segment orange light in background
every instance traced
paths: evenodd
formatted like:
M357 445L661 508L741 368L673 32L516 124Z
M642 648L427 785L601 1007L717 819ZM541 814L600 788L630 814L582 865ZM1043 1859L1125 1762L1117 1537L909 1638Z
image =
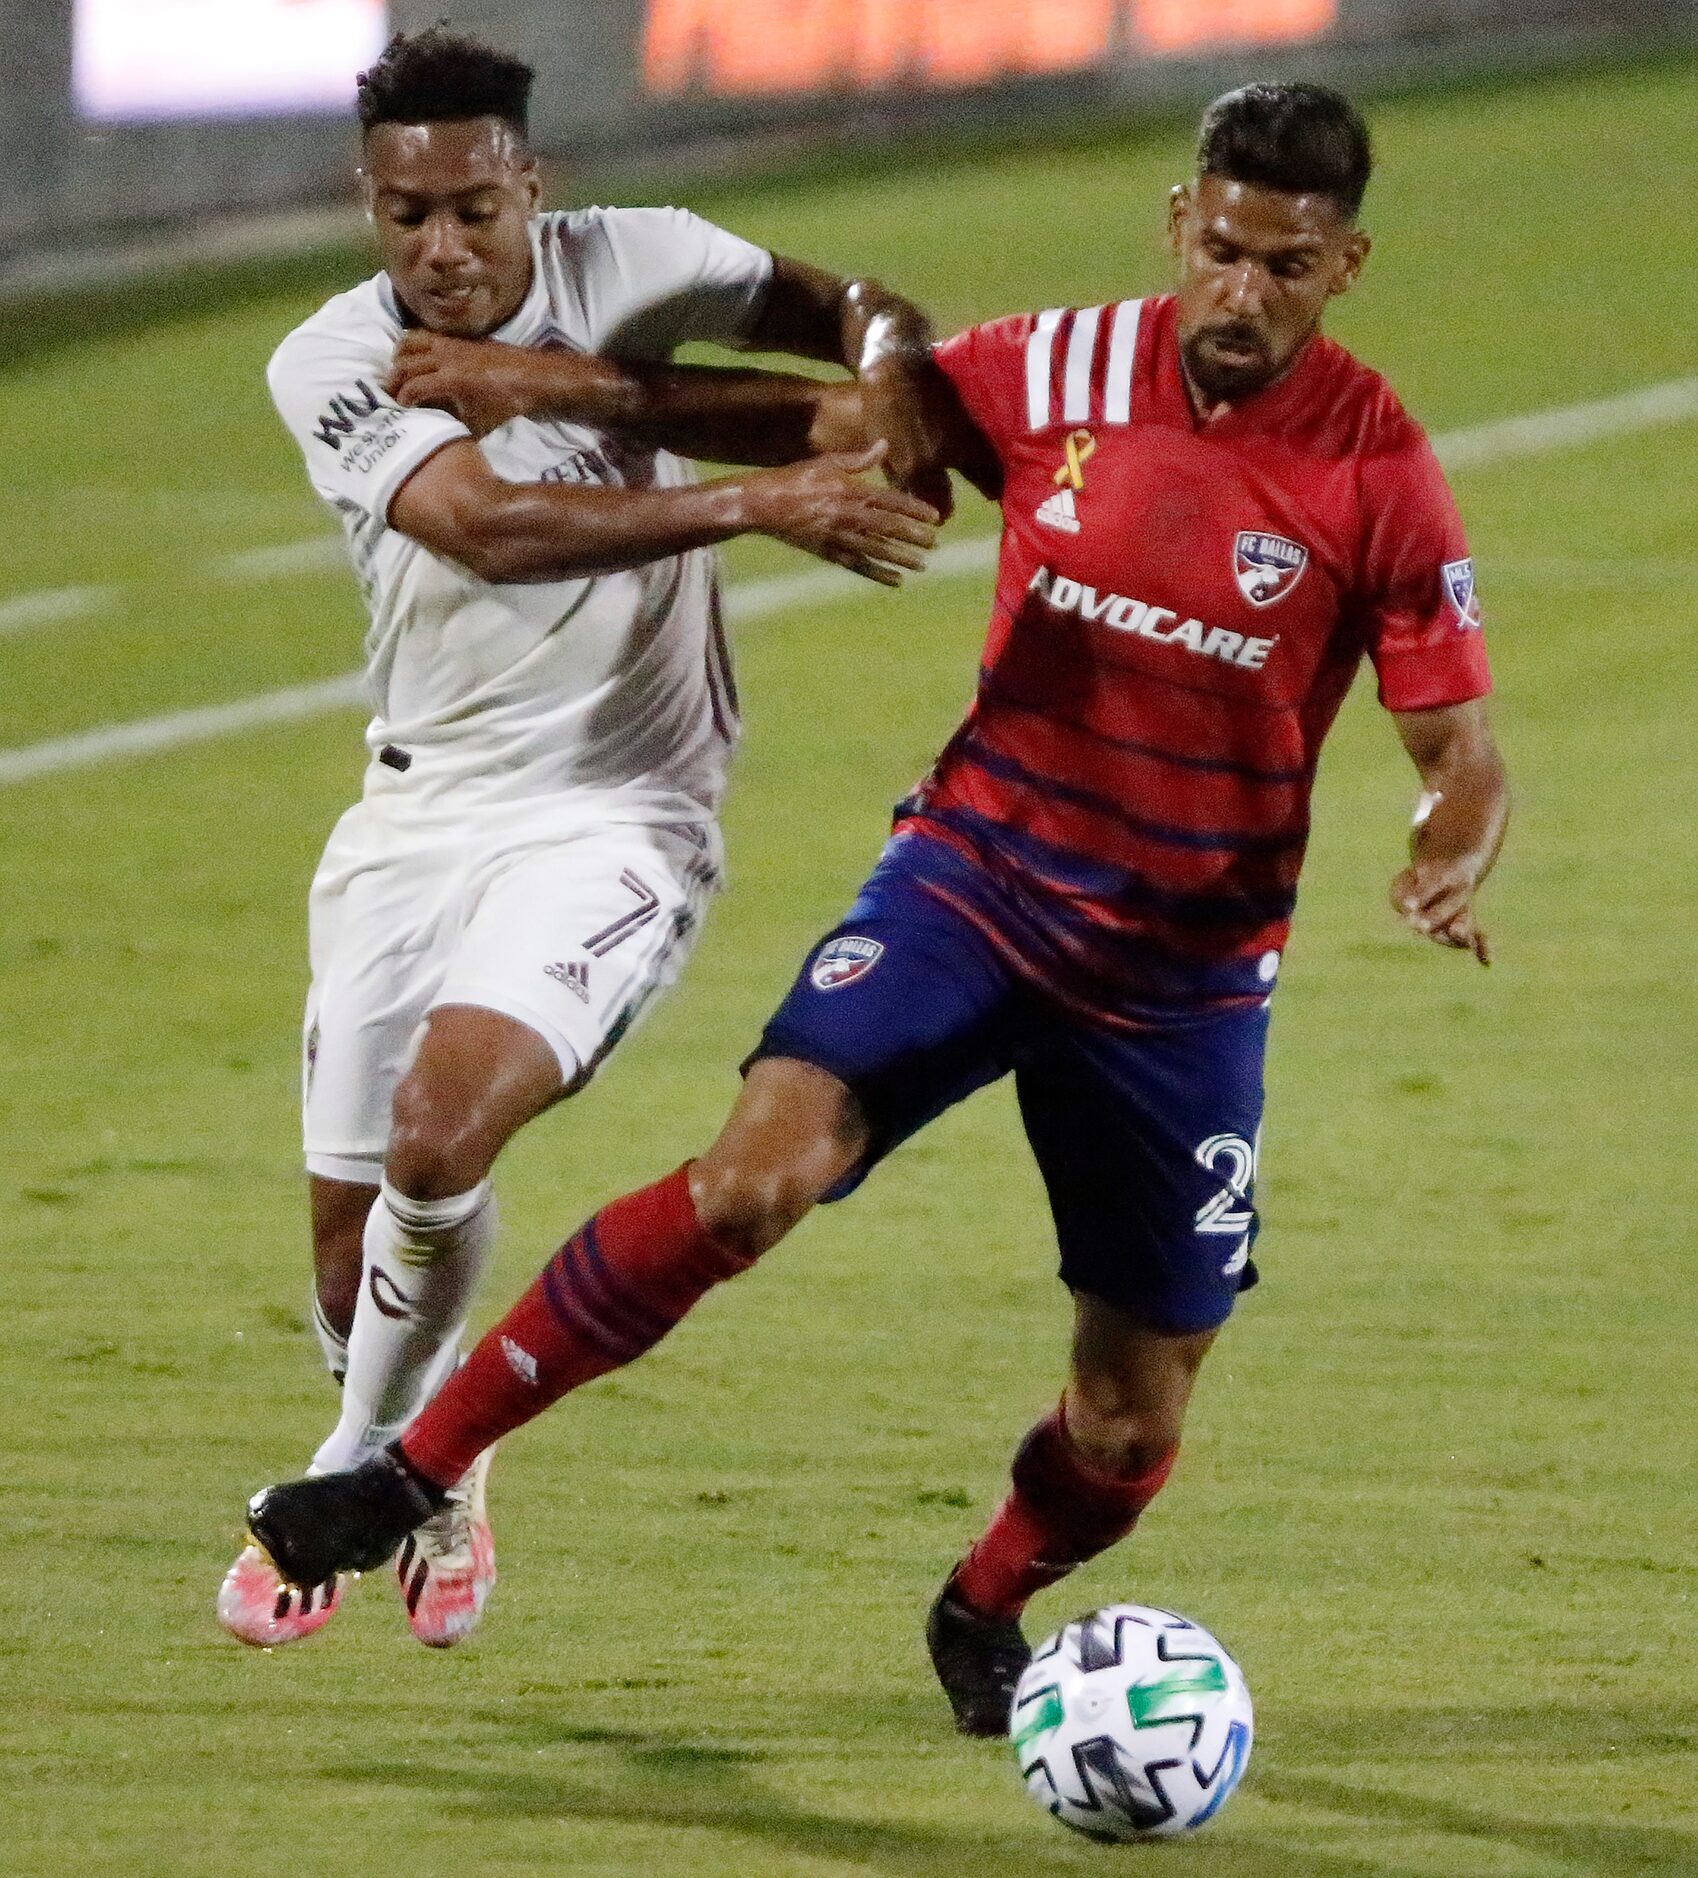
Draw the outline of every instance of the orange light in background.
M924 35L923 77L935 84L961 84L987 81L1011 74L1076 69L1100 60L1109 50L1121 0L932 0L932 4L915 9L922 15Z
M1133 9L1136 43L1160 53L1192 52L1309 40L1320 36L1336 22L1339 0L1135 0Z
M645 83L654 93L797 93L898 84L966 85L1012 75L1073 70L1104 60L1116 50L1122 20L1131 46L1163 53L1308 39L1323 33L1336 19L1338 0L649 0L644 49Z
M656 92L705 91L732 93L816 90L840 81L833 47L851 10L828 0L747 0L742 5L721 0L651 0L647 18L644 59L647 88Z

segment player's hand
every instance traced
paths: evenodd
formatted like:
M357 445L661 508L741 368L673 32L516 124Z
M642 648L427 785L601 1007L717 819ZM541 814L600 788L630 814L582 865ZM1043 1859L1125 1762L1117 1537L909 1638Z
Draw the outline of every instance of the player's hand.
M945 463L949 441L932 401L922 393L923 373L933 369L928 361L889 352L874 363L863 368L858 377L861 411L867 434L888 444L884 472L892 485L924 500L943 522L953 513L953 492Z
M541 398L538 375L547 371L547 404L558 408L566 398L575 355L559 352L546 353L493 340L472 340L412 331L401 339L386 385L391 396L404 407L428 406L449 412L480 438L515 418L537 412ZM595 367L585 362L586 389Z
M1413 864L1395 876L1390 893L1392 907L1410 928L1442 946L1472 952L1482 966L1491 965L1491 949L1486 934L1475 923L1473 903L1478 884L1478 870L1465 862L1430 862Z
M941 517L933 505L903 491L864 480L865 474L884 463L888 447L881 441L858 452L823 455L789 467L757 473L743 480L743 493L749 527L888 587L900 587L904 572L924 569L926 551L934 546Z

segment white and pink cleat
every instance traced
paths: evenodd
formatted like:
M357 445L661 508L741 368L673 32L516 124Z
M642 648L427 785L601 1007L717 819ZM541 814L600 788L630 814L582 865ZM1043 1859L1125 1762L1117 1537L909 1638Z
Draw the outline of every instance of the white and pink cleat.
M494 1448L486 1450L448 1496L443 1508L404 1539L393 1563L413 1636L429 1647L444 1648L459 1644L475 1627L497 1578L493 1538L486 1508L486 1486Z
M285 1583L264 1551L256 1545L249 1545L237 1556L221 1584L216 1607L218 1620L225 1630L244 1643L266 1649L303 1639L323 1627L339 1607L346 1580L340 1576L327 1584L304 1589Z

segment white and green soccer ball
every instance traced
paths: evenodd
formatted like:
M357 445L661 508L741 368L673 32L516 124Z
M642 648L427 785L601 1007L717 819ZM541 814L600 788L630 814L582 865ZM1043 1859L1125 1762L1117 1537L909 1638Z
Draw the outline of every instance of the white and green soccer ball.
M1064 1824L1095 1839L1119 1842L1184 1834L1198 1829L1217 1814L1244 1774L1254 1736L1251 1697L1239 1666L1211 1634L1175 1612L1132 1605L1112 1605L1070 1624L1039 1647L1015 1691L1010 1731L1020 1770L1033 1799Z

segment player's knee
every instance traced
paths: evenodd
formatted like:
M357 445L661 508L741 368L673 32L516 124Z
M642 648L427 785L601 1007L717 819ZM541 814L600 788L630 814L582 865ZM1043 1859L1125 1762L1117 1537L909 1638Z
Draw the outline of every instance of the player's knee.
M392 1188L409 1199L422 1202L445 1200L470 1191L490 1172L490 1158L485 1141L462 1121L424 1105L398 1103L385 1160L385 1177Z
M691 1194L702 1226L716 1240L746 1258L759 1257L779 1242L811 1208L818 1198L809 1182L783 1166L755 1167L744 1161L710 1155L693 1164L690 1175Z
M1132 1398L1112 1387L1081 1388L1076 1381L1069 1389L1067 1408L1067 1435L1083 1459L1096 1471L1118 1479L1133 1479L1151 1472L1178 1447L1183 1425L1183 1405Z

